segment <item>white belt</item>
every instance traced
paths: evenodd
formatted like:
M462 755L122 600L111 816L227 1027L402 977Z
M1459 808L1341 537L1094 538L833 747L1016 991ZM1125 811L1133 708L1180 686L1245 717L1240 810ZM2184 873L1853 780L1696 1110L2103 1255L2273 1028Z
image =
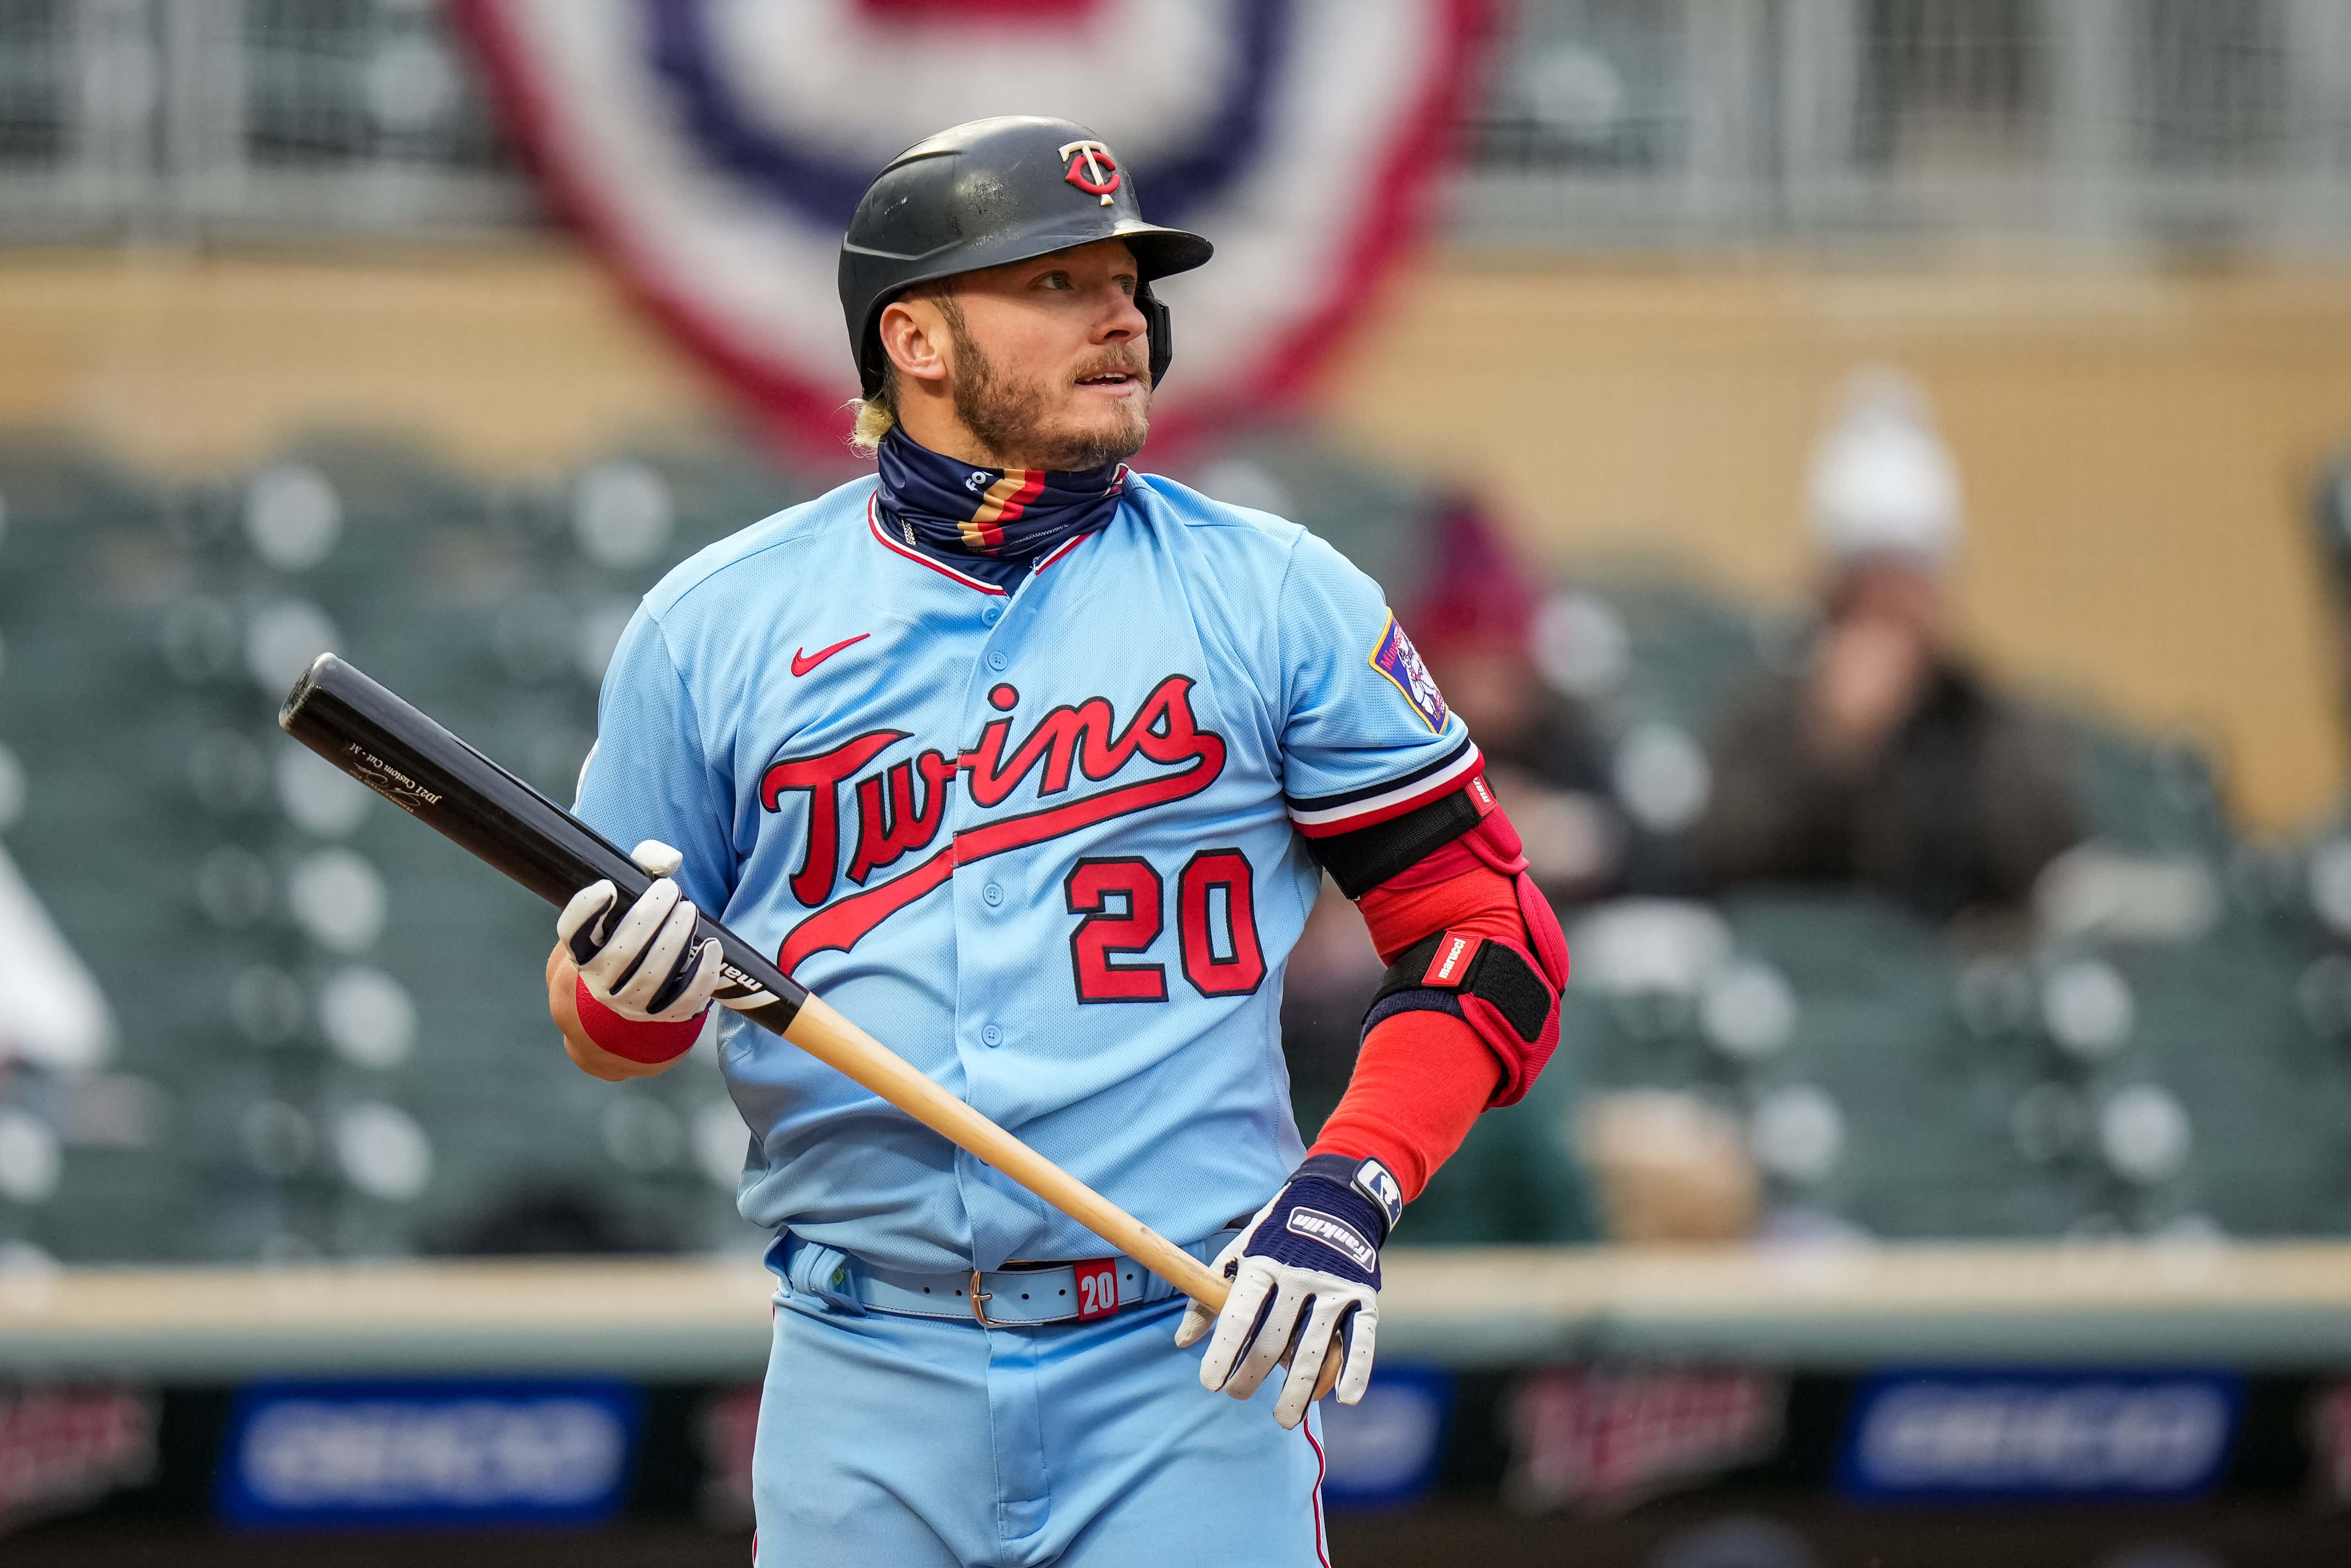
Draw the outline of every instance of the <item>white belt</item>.
M882 1269L843 1252L791 1238L781 1248L782 1275L787 1291L804 1291L843 1304L892 1314L944 1319L970 1318L987 1327L1041 1325L1101 1318L1132 1306L1171 1299L1181 1293L1129 1256L1057 1263L1013 1263L998 1270L931 1274ZM1240 1229L1236 1225L1182 1249L1204 1263L1215 1256Z

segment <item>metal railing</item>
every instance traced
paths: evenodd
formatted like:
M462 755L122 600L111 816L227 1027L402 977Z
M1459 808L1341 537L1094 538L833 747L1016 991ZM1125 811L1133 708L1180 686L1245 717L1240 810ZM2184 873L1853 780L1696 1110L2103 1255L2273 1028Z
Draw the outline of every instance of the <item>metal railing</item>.
M2059 249L2197 248L2281 253L2339 251L2351 244L2351 6L2341 0L1552 0L1524 5L1468 132L1471 159L1456 189L1456 236L1469 245L1678 247L1763 245L1875 246L1963 241Z
M423 238L494 231L538 221L539 206L500 139L484 91L433 0L0 0L0 240L181 240L258 236Z

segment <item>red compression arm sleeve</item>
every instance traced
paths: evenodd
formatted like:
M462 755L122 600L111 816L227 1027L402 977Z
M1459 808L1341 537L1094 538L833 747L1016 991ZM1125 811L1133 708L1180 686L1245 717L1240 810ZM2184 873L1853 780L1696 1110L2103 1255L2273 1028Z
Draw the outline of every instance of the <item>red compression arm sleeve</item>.
M1309 1153L1379 1158L1394 1173L1407 1202L1415 1199L1493 1099L1503 1078L1502 1065L1470 1024L1443 1012L1415 1010L1384 1018L1364 1038L1348 1088ZM1468 931L1520 943L1528 940L1512 879L1493 870L1457 840L1367 893L1358 902L1382 960L1389 963L1416 942L1441 930Z
M704 1025L702 1017L678 1022L658 1022L628 1019L596 999L583 979L576 983L574 999L581 1027L596 1045L609 1053L647 1065L669 1061L691 1050Z
M1469 1024L1444 1013L1417 1010L1395 1015L1376 1024L1364 1040L1345 1094L1322 1128L1310 1155L1332 1153L1380 1159L1397 1178L1406 1202L1416 1199L1436 1170L1453 1154L1495 1094L1502 1078L1502 1064Z

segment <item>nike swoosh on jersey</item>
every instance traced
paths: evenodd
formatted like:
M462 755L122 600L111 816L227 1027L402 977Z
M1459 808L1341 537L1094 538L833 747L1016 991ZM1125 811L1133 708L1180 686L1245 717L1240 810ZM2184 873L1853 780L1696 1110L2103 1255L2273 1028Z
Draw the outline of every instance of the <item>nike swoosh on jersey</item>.
M802 650L796 650L790 661L791 673L796 677L806 675L831 656L871 636L871 632L859 634L831 645L811 655L806 655Z

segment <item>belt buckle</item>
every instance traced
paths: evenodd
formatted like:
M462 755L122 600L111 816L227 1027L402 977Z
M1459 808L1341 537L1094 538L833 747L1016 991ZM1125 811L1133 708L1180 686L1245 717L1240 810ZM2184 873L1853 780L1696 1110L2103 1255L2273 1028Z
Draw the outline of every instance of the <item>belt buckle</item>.
M967 1293L973 1316L981 1326L991 1329L1008 1328L1015 1325L991 1321L986 1313L982 1303L992 1297L992 1293L982 1291L982 1271L976 1268L970 1271Z

